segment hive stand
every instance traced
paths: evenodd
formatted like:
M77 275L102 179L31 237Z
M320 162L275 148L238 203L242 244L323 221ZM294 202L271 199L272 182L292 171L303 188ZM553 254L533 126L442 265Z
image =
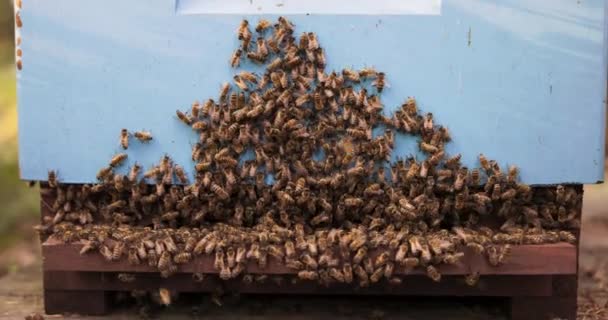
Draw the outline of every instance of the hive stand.
M367 288L350 285L336 284L326 288L310 281L294 284L285 280L280 286L273 282L246 284L239 280L222 281L215 277L207 277L201 282L194 282L192 273L217 274L213 266L213 258L208 256L196 257L188 263L180 266L178 273L168 278L161 278L157 270L146 265L131 266L124 260L108 263L100 254L79 255L81 244L64 244L51 237L42 239L44 298L46 314L54 314L67 312L94 315L106 314L111 310L110 299L111 293L116 291L145 290L156 290L161 287L180 292L212 292L220 285L227 291L257 294L343 294L372 295L434 296L504 297L509 305L511 320L576 319L577 300L578 245L564 243L540 245L521 245L512 247L512 253L504 265L493 267L487 263L487 259L465 248L465 256L457 265L443 265L438 268L444 277L437 284L427 277L422 269L408 270L396 267L395 273L404 276L402 285L390 285L382 281ZM294 271L285 267L269 256L268 266L262 270L252 262L247 266L246 274L294 275ZM471 287L465 283L464 276L478 271L481 277L477 286ZM126 283L118 280L117 273L132 273L137 275L133 282ZM50 215L47 205L53 199L43 198L42 215Z

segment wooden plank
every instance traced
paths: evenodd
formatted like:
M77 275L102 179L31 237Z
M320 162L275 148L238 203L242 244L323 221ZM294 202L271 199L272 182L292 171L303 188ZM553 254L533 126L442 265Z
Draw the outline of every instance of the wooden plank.
M551 276L482 276L477 286L473 287L466 285L462 276L445 276L440 283L433 282L425 276L415 275L405 277L401 285L390 285L383 281L366 288L361 288L357 285L334 284L329 287L321 286L314 282L300 281L295 284L291 282L291 277L281 277L282 281L280 285L270 278L263 283L246 284L239 279L223 281L216 277L207 277L201 282L195 282L190 274L183 273L174 275L168 278L161 278L158 273L136 273L134 282L121 282L117 277L117 273L58 271L44 271L44 287L48 290L60 290L125 291L137 289L142 290L155 290L161 287L181 292L212 292L220 286L226 291L236 291L242 293L269 294L349 294L382 295L437 296L482 296L505 297L520 295L524 292L528 296L546 297L552 295L552 287Z
M52 314L67 313L65 312L92 315L102 315L107 313L109 305L108 293L103 291L80 290L76 291L68 290L49 290L45 288L44 295L45 313Z
M439 267L441 273L447 275L465 275L474 272L478 272L482 275L557 275L576 274L577 270L576 246L564 243L557 244L513 246L511 255L504 265L494 267L490 265L485 257L476 254L469 250L465 250L465 257L457 265L443 265ZM81 244L62 244L51 238L42 244L43 263L45 271L88 271L111 272L157 272L157 270L146 265L131 266L125 259L113 262L105 261L100 254L94 253L79 255ZM217 273L213 266L213 256L200 256L194 258L191 262L179 266L179 272L191 273L195 272L208 273ZM294 270L288 269L282 263L269 256L267 267L263 269L251 261L247 267L246 273L283 274L293 274ZM397 267L395 271L398 274L420 275L426 273L421 269L407 270L402 267Z
M556 319L575 320L576 318L577 303L576 296L572 297L513 297L511 300L511 306L510 310L511 320L552 320Z

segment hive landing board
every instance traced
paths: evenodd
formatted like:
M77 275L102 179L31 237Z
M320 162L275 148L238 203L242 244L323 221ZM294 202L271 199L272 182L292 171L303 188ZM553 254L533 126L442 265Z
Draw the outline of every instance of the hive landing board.
M464 163L470 167L478 166L477 155L481 152L505 165L520 165L522 181L533 184L594 183L603 179L603 141L605 112L606 72L605 2L601 0L486 0L379 1L213 0L90 0L27 0L20 11L23 27L18 30L23 54L22 70L18 71L19 133L21 178L29 180L45 180L48 170L58 170L61 181L77 183L93 182L97 171L120 149L119 136L121 128L152 131L154 139L150 144L131 143L126 169L135 162L151 167L166 153L185 168L192 168L191 147L197 140L195 133L175 118L175 109L187 109L193 101L216 97L221 83L230 80L235 72L255 66L245 63L237 70L229 68L228 59L239 43L234 33L241 19L246 18L253 24L260 18L274 19L283 14L295 23L297 32L314 31L326 50L329 69L373 67L386 72L390 87L382 94L386 113L391 115L408 96L414 96L423 111L433 113L437 123L449 126L454 141L447 146L448 153L462 153ZM416 137L399 136L393 158L417 154Z

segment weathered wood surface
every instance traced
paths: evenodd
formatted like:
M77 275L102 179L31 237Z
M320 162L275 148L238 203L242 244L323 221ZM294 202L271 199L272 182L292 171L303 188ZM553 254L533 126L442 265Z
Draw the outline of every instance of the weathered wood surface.
M315 282L301 281L294 284L286 277L282 277L280 284L270 277L262 283L245 283L238 279L223 281L215 277L207 277L201 282L194 281L190 274L183 273L174 275L169 278L161 278L158 273L136 273L134 282L122 282L117 278L117 273L85 272L44 271L44 287L48 290L124 291L137 289L142 290L155 290L161 287L180 292L213 292L220 286L224 291L257 294L269 294L336 295L397 295L420 296L478 296L507 297L521 295L540 297L552 296L554 288L551 276L482 276L477 286L473 287L466 285L463 276L444 276L441 282L435 283L425 276L415 275L406 277L401 285L391 285L383 281L366 288L361 288L356 285L339 284L335 283L328 287L319 285Z

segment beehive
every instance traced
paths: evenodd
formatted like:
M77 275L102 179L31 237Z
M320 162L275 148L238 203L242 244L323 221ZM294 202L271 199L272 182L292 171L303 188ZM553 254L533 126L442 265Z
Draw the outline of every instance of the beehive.
M191 1L173 1L135 2L119 10L111 3L93 3L83 9L71 1L27 2L19 12L23 25L18 31L23 52L19 74L20 160L23 179L46 180L48 170L57 170L62 183L89 183L95 181L95 174L119 148L117 133L123 128L145 129L156 133L152 144L132 146L128 151L130 165L135 161L149 167L167 152L178 163L190 168L190 150L183 146L197 139L188 128L171 119L176 109L189 105L193 100L215 95L222 80L233 78L227 59L238 44L233 32L243 17L255 22L260 16L272 18L284 14L302 30L315 30L328 53L328 68L372 66L389 72L390 86L383 95L384 106L389 112L402 103L405 96L415 95L421 108L449 127L455 142L446 146L449 153L462 153L464 164L474 168L478 153L486 154L502 163L518 164L523 182L537 185L567 183L594 183L602 179L605 78L603 43L603 3L520 4L511 6L498 3L483 4L454 1L406 1L393 8L391 1L328 7L311 1L308 5L267 2L247 4ZM572 276L576 269L574 248L558 247L557 251L571 258L561 260L553 270L535 269L532 261L520 269L502 272L526 277L543 273L540 289L527 291L531 295L555 295L555 278ZM393 157L416 153L415 141L398 135ZM60 287L59 283L48 280L49 297L60 296L55 290L80 289ZM66 271L66 267L49 258L45 270ZM86 267L84 262L75 264L78 271L108 271L107 267ZM47 242L47 253L61 249ZM577 23L564 17L578 17L586 23ZM554 250L547 247L546 260Z

